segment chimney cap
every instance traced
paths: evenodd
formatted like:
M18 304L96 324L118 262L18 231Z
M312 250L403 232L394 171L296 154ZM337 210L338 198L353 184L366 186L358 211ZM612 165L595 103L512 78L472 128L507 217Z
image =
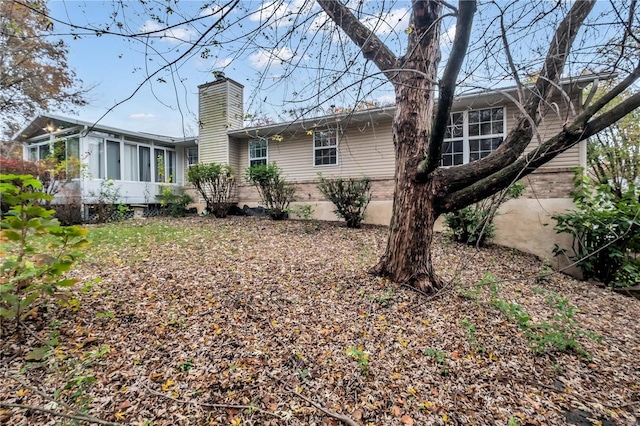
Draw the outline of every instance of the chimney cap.
M225 79L225 75L223 71L214 71L213 73L216 80L221 80Z

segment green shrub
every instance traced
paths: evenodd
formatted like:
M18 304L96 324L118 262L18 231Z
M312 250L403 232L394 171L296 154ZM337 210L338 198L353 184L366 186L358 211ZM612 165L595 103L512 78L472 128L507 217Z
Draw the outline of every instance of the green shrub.
M187 194L178 194L174 193L173 189L169 187L163 187L161 193L155 197L160 201L163 212L173 217L185 217L187 210L187 205L193 202L193 198Z
M0 320L15 320L17 325L19 321L37 312L40 296L65 297L64 293L61 289L74 285L77 280L64 277L64 273L71 268L81 254L78 250L87 244L85 228L74 226L62 227L54 217L54 210L49 210L41 206L53 197L42 192L42 183L30 175L10 175L0 174L0 193L9 210L0 222L0 241L2 241L2 260L0 280ZM6 331L3 325L0 335Z
M321 193L330 201L334 204L335 208L334 213L345 220L348 228L359 228L361 223L365 217L364 213L371 199L371 183L369 178L365 177L358 179L344 179L340 178L330 179L326 179L319 174L319 182L317 186Z
M576 209L572 211L551 217L558 222L554 229L559 233L567 233L573 237L572 246L573 254L567 255L581 270L585 279L594 279L611 286L627 286L637 284L640 280L640 212L639 189L633 186L628 187L619 197L613 194L609 185L601 185L594 193L590 188L589 178L579 170L574 178L575 188L572 194ZM566 255L568 251L555 245L554 255Z
M267 208L272 219L277 220L281 220L287 218L289 204L295 199L295 188L293 184L286 181L281 174L281 169L274 163L267 165L255 165L246 169L245 176L248 182L255 186L258 191L265 208Z
M211 163L207 164L197 164L190 167L187 174L187 178L194 186L206 203L206 208L208 212L219 218L224 218L235 203L236 191L237 187L233 168L226 164Z
M450 235L453 240L474 246L483 246L495 236L495 226L493 222L498 213L498 208L508 200L519 197L524 191L524 185L520 183L515 183L508 188L490 197L475 204L461 209L455 212L446 214L444 217L445 226L448 228Z

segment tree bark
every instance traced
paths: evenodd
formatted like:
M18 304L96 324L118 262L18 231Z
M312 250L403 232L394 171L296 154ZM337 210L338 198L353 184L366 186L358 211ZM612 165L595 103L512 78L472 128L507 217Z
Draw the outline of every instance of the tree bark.
M431 252L434 224L439 214L436 207L437 181L433 178L437 173L431 174L425 179L419 177L419 165L425 159L431 137L435 100L435 83L440 56L439 43L439 25L435 24L439 18L440 8L432 3L419 8L414 3L414 18L424 21L420 27L416 26L416 34L411 34L408 50L410 54L404 58L406 72L399 73L394 82L396 97L396 107L392 130L395 150L395 186L391 224L385 252L374 269L375 273L388 277L393 281L407 284L427 293L433 293L442 287L442 281L436 274L433 266Z

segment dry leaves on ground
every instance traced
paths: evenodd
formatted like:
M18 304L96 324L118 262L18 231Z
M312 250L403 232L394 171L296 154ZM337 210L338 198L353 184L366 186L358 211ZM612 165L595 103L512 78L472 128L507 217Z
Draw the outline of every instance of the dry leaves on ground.
M429 300L407 288L367 274L383 247L387 228L373 226L354 231L335 224L321 224L319 230L295 221L279 222L253 218L190 218L181 220L162 219L123 223L91 228L95 243L74 274L86 284L75 289L80 305L40 312L40 319L25 323L31 332L2 341L1 403L43 407L68 414L83 408L88 415L111 422L140 425L338 425L344 419L362 425L498 424L543 425L577 423L632 425L640 418L640 326L637 320L639 302L558 274L536 279L542 267L537 258L500 247L477 250L437 239L435 253L437 267L452 281L449 291ZM496 309L496 296L510 306L517 306L537 323L551 321L558 312L548 301L554 294L563 295L576 310L573 328L598 334L600 341L581 335L576 340L591 358L552 350L538 356L533 353L526 333L509 314ZM54 425L67 420L44 413L12 407L0 408L0 421L15 425ZM53 332L60 334L59 342L42 362L26 361L25 354ZM498 284L477 285L490 272Z

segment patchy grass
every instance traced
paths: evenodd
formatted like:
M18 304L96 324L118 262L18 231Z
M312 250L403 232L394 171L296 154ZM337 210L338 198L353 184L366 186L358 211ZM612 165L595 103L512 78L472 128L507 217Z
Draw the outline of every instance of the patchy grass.
M406 288L367 274L383 247L387 229L373 226L354 231L335 224L322 224L316 232L308 233L301 222L274 222L257 218L193 219L129 221L90 228L93 245L74 275L82 280L75 292L80 304L52 310L42 309L38 317L25 323L27 332L1 341L0 403L36 406L67 413L80 413L123 424L144 425L217 424L224 425L339 424L339 420L318 408L342 414L363 425L440 424L567 424L567 419L628 425L639 419L640 379L640 326L637 320L639 302L556 274L541 282L534 277L544 267L537 259L500 247L477 250L454 243L438 243L435 253L437 265L454 285L431 301ZM549 345L544 351L532 350L529 338L508 307L527 314L527 325L556 322L560 304L575 329L590 331L599 340L577 332L570 336L590 358ZM14 407L0 407L0 421L14 425L63 424L64 418ZM26 353L46 340L52 345L41 359L26 360Z

